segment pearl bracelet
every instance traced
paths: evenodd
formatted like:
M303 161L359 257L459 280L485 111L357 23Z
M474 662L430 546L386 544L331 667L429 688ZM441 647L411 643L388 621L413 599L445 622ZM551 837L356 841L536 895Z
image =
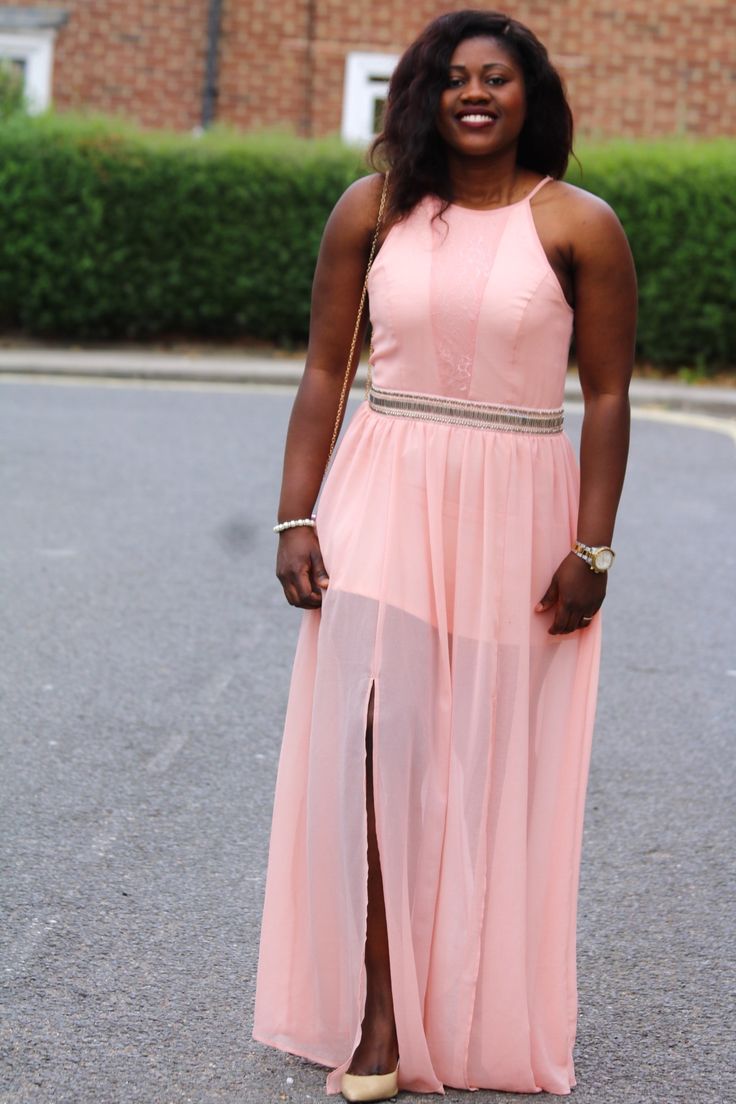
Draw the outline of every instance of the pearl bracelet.
M282 522L274 526L272 530L276 533L279 533L287 529L295 527L304 526L315 527L315 518L302 518Z

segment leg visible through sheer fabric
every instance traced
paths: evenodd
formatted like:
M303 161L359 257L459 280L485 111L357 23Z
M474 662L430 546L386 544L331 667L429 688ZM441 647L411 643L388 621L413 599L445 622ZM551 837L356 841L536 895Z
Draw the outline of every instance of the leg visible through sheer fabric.
M353 1055L349 1068L350 1073L358 1075L386 1074L396 1068L398 1057L398 1047L393 1007L388 940L380 860L376 831L373 780L373 723L375 684L372 685L369 700L366 725L366 767L368 875L368 901L365 958L367 980L365 1010L362 1026L361 1040Z

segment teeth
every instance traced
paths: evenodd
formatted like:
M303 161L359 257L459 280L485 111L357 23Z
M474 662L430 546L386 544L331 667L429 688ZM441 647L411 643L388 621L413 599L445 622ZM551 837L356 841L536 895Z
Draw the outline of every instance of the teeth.
M463 121L482 122L492 120L496 117L492 116L483 114L469 114L461 116L461 120Z

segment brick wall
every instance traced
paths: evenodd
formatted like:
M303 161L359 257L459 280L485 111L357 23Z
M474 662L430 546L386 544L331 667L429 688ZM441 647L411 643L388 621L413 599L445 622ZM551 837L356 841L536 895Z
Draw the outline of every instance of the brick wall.
M91 0L24 0L23 8L59 8L67 12L69 19L56 36L54 48L53 103L60 110L83 108L127 117L147 127L190 128L200 120L205 57L208 0ZM0 8L18 6L0 3Z
M280 126L304 134L310 131L310 95L309 62L311 51L309 28L310 1L304 0L224 0L222 13L218 118L244 129ZM339 129L339 121L330 129Z
M736 135L736 4L728 0L516 0L506 10L529 25L545 43L566 81L580 136ZM223 0L217 118L242 128L280 125L299 134L326 134L340 130L345 55L352 50L398 53L438 13L467 6L462 2L423 0L401 5L386 0ZM145 125L188 129L200 123L209 0L67 0L56 0L70 16L55 42L54 100L59 109L83 107L126 115ZM25 6L45 7L34 0Z
M503 9L529 25L545 43L565 79L580 134L632 136L736 134L736 4L727 0L519 0ZM225 8L241 10L237 18L251 33L238 33L235 15L228 15L222 51L222 116L240 126L288 122L297 132L323 134L340 129L344 55L353 49L400 53L425 24L442 12L472 6L464 2L417 0L411 5L382 0L318 0L287 3L283 0L255 0L237 5L226 1ZM308 31L309 10L314 10L311 40ZM308 80L310 53L314 64Z

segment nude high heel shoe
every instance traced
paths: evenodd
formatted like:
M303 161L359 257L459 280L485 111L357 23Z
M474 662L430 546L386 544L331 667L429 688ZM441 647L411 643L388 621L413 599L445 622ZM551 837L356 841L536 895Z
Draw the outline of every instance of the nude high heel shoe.
M398 1094L398 1063L396 1070L387 1074L373 1075L356 1075L344 1073L341 1080L341 1092L346 1101L355 1102L382 1101Z

